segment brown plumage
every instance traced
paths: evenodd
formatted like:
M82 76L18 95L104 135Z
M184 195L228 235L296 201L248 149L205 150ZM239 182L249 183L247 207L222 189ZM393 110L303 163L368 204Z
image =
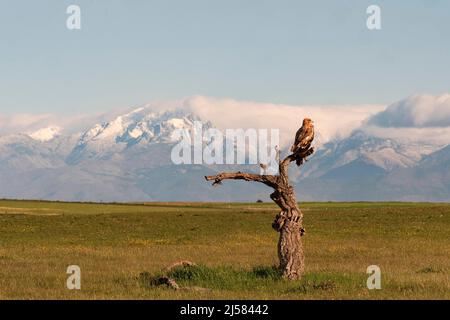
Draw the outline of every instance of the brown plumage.
M301 150L304 150L308 149L314 138L314 127L313 122L310 118L305 118L303 121L302 127L298 130L296 134L294 143L291 148L291 152L295 154L296 153ZM298 158L296 162L297 165L299 166L303 163L302 158Z

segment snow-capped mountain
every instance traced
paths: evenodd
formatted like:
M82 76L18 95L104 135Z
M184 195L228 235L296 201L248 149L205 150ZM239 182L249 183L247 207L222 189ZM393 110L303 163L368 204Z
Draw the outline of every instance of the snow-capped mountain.
M40 134L14 134L0 137L0 170L19 170L26 171L38 168L52 168L66 165L64 159L71 151L79 136L75 135L69 135L65 136L55 134L51 139L48 131L45 129L37 131Z
M205 127L213 127L212 123L193 114L180 110L157 112L149 108L139 108L96 124L79 133L66 133L63 127L55 125L31 132L0 136L0 197L9 198L91 201L182 201L208 200L227 201L254 201L258 199L269 199L266 187L257 184L227 183L219 190L213 189L202 177L219 171L242 170L255 170L254 166L238 166L174 165L169 155L177 140L173 133L177 129L193 130L194 121L202 121ZM348 137L321 145L304 167L291 169L299 200L450 200L450 149L444 145L378 137L358 128Z
M91 144L92 145L96 144L100 145L107 142L126 143L127 145L136 144L140 142L148 143L163 142L174 142L172 135L174 129L191 129L195 120L200 121L200 119L190 114L185 114L181 112L167 112L161 113L149 112L143 108L139 108L129 113L122 115L111 121L103 124L98 124L84 133L78 144L80 146Z
M302 177L319 177L331 173L335 173L342 169L346 170L353 165L364 166L370 171L374 169L380 172L390 172L396 169L403 168L410 168L416 165L426 156L443 147L443 145L405 140L397 140L377 137L369 134L361 130L356 130L346 139L334 141L326 144L317 150L313 161L310 161L303 172Z
M49 126L51 127L43 128L41 129L31 133L29 135L32 139L43 142L51 141L52 140L56 137L60 135L61 131L62 128L61 128L57 126Z
M156 144L172 144L178 141L174 134L175 129L182 129L193 130L194 125L194 121L202 121L199 117L181 111L163 112L154 112L150 111L145 108L140 108L120 116L111 121L101 124L97 124L82 134L80 139L67 159L68 164L74 164L84 160L93 159L105 160L118 155L128 152L152 148ZM205 122L204 126L210 126L210 123Z

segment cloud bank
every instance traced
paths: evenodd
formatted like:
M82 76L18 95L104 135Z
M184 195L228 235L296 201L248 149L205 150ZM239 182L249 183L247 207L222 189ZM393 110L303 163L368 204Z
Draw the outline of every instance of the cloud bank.
M321 145L331 140L344 138L351 134L356 129L365 131L372 135L385 138L402 139L427 142L432 141L442 144L450 144L450 94L435 96L423 94L412 96L388 106L376 105L290 105L241 101L226 98L222 99L200 96L196 96L174 101L153 102L143 106L152 111L167 111L180 109L196 115L205 120L210 120L218 129L239 128L270 128L280 129L281 145L290 144L295 132L301 125L303 118L308 117L314 120L318 134L316 145ZM47 126L56 126L63 127L66 132L77 132L85 130L98 123L112 120L117 116L134 109L130 108L125 110L115 110L104 114L83 115L72 117L60 117L49 114L38 115L22 114L11 116L0 116L0 134L35 131Z
M368 118L364 125L359 129L366 132L370 135L382 138L387 138L396 140L420 143L424 146L430 144L441 147L450 144L450 94L444 94L436 96L425 94L420 95L414 95L390 105L384 110Z
M446 127L450 126L450 93L438 96L426 95L416 95L412 96L388 106L386 110L375 115L369 119L368 124L383 127L413 127L417 128L430 127Z
M334 139L342 138L347 136L355 129L361 126L368 117L375 114L380 111L384 110L386 106L378 105L301 105L297 106L280 104L262 103L247 101L238 101L231 99L217 99L200 96L196 96L184 100L182 104L186 109L202 118L210 120L220 129L231 128L269 128L280 129L281 144L290 143L297 129L301 126L303 118L308 117L314 120L317 131L319 134L316 140L316 144L322 144Z
M48 125L53 117L51 114L34 115L32 114L15 114L17 115L4 116L0 115L0 134L6 134L22 132L28 130L33 129L37 129L42 128L43 125Z
M64 131L64 133L74 133L86 130L98 123L109 121L115 117L116 117L124 112L124 110L114 110L106 113L88 114L83 114L75 116L60 116L52 114L27 114L5 115L0 115L0 135L23 133L28 133L36 131L40 129L52 126L57 127L61 127Z

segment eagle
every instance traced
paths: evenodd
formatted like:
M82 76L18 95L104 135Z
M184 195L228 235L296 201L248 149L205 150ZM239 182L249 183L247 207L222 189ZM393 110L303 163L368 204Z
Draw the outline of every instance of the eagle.
M306 117L303 121L302 127L298 130L296 134L294 143L290 150L294 155L299 151L308 149L314 138L314 128L313 121ZM299 167L303 162L303 158L299 156L296 160L296 163Z

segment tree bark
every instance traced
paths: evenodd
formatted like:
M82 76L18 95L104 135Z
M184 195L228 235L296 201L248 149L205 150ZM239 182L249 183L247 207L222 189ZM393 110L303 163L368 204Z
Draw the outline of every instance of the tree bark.
M231 173L224 172L214 176L205 176L206 181L214 181L212 185L219 185L224 180L230 179L260 182L274 189L274 191L270 196L273 201L279 206L281 210L276 216L272 225L273 229L280 233L279 237L278 246L279 267L282 272L284 277L290 280L295 280L300 278L304 270L304 253L302 239L305 231L303 227L303 215L298 206L294 189L289 183L288 170L290 163L295 161L299 166L315 151L311 146L312 140L294 153L290 154L279 163L279 171L278 175L263 175L239 172Z

